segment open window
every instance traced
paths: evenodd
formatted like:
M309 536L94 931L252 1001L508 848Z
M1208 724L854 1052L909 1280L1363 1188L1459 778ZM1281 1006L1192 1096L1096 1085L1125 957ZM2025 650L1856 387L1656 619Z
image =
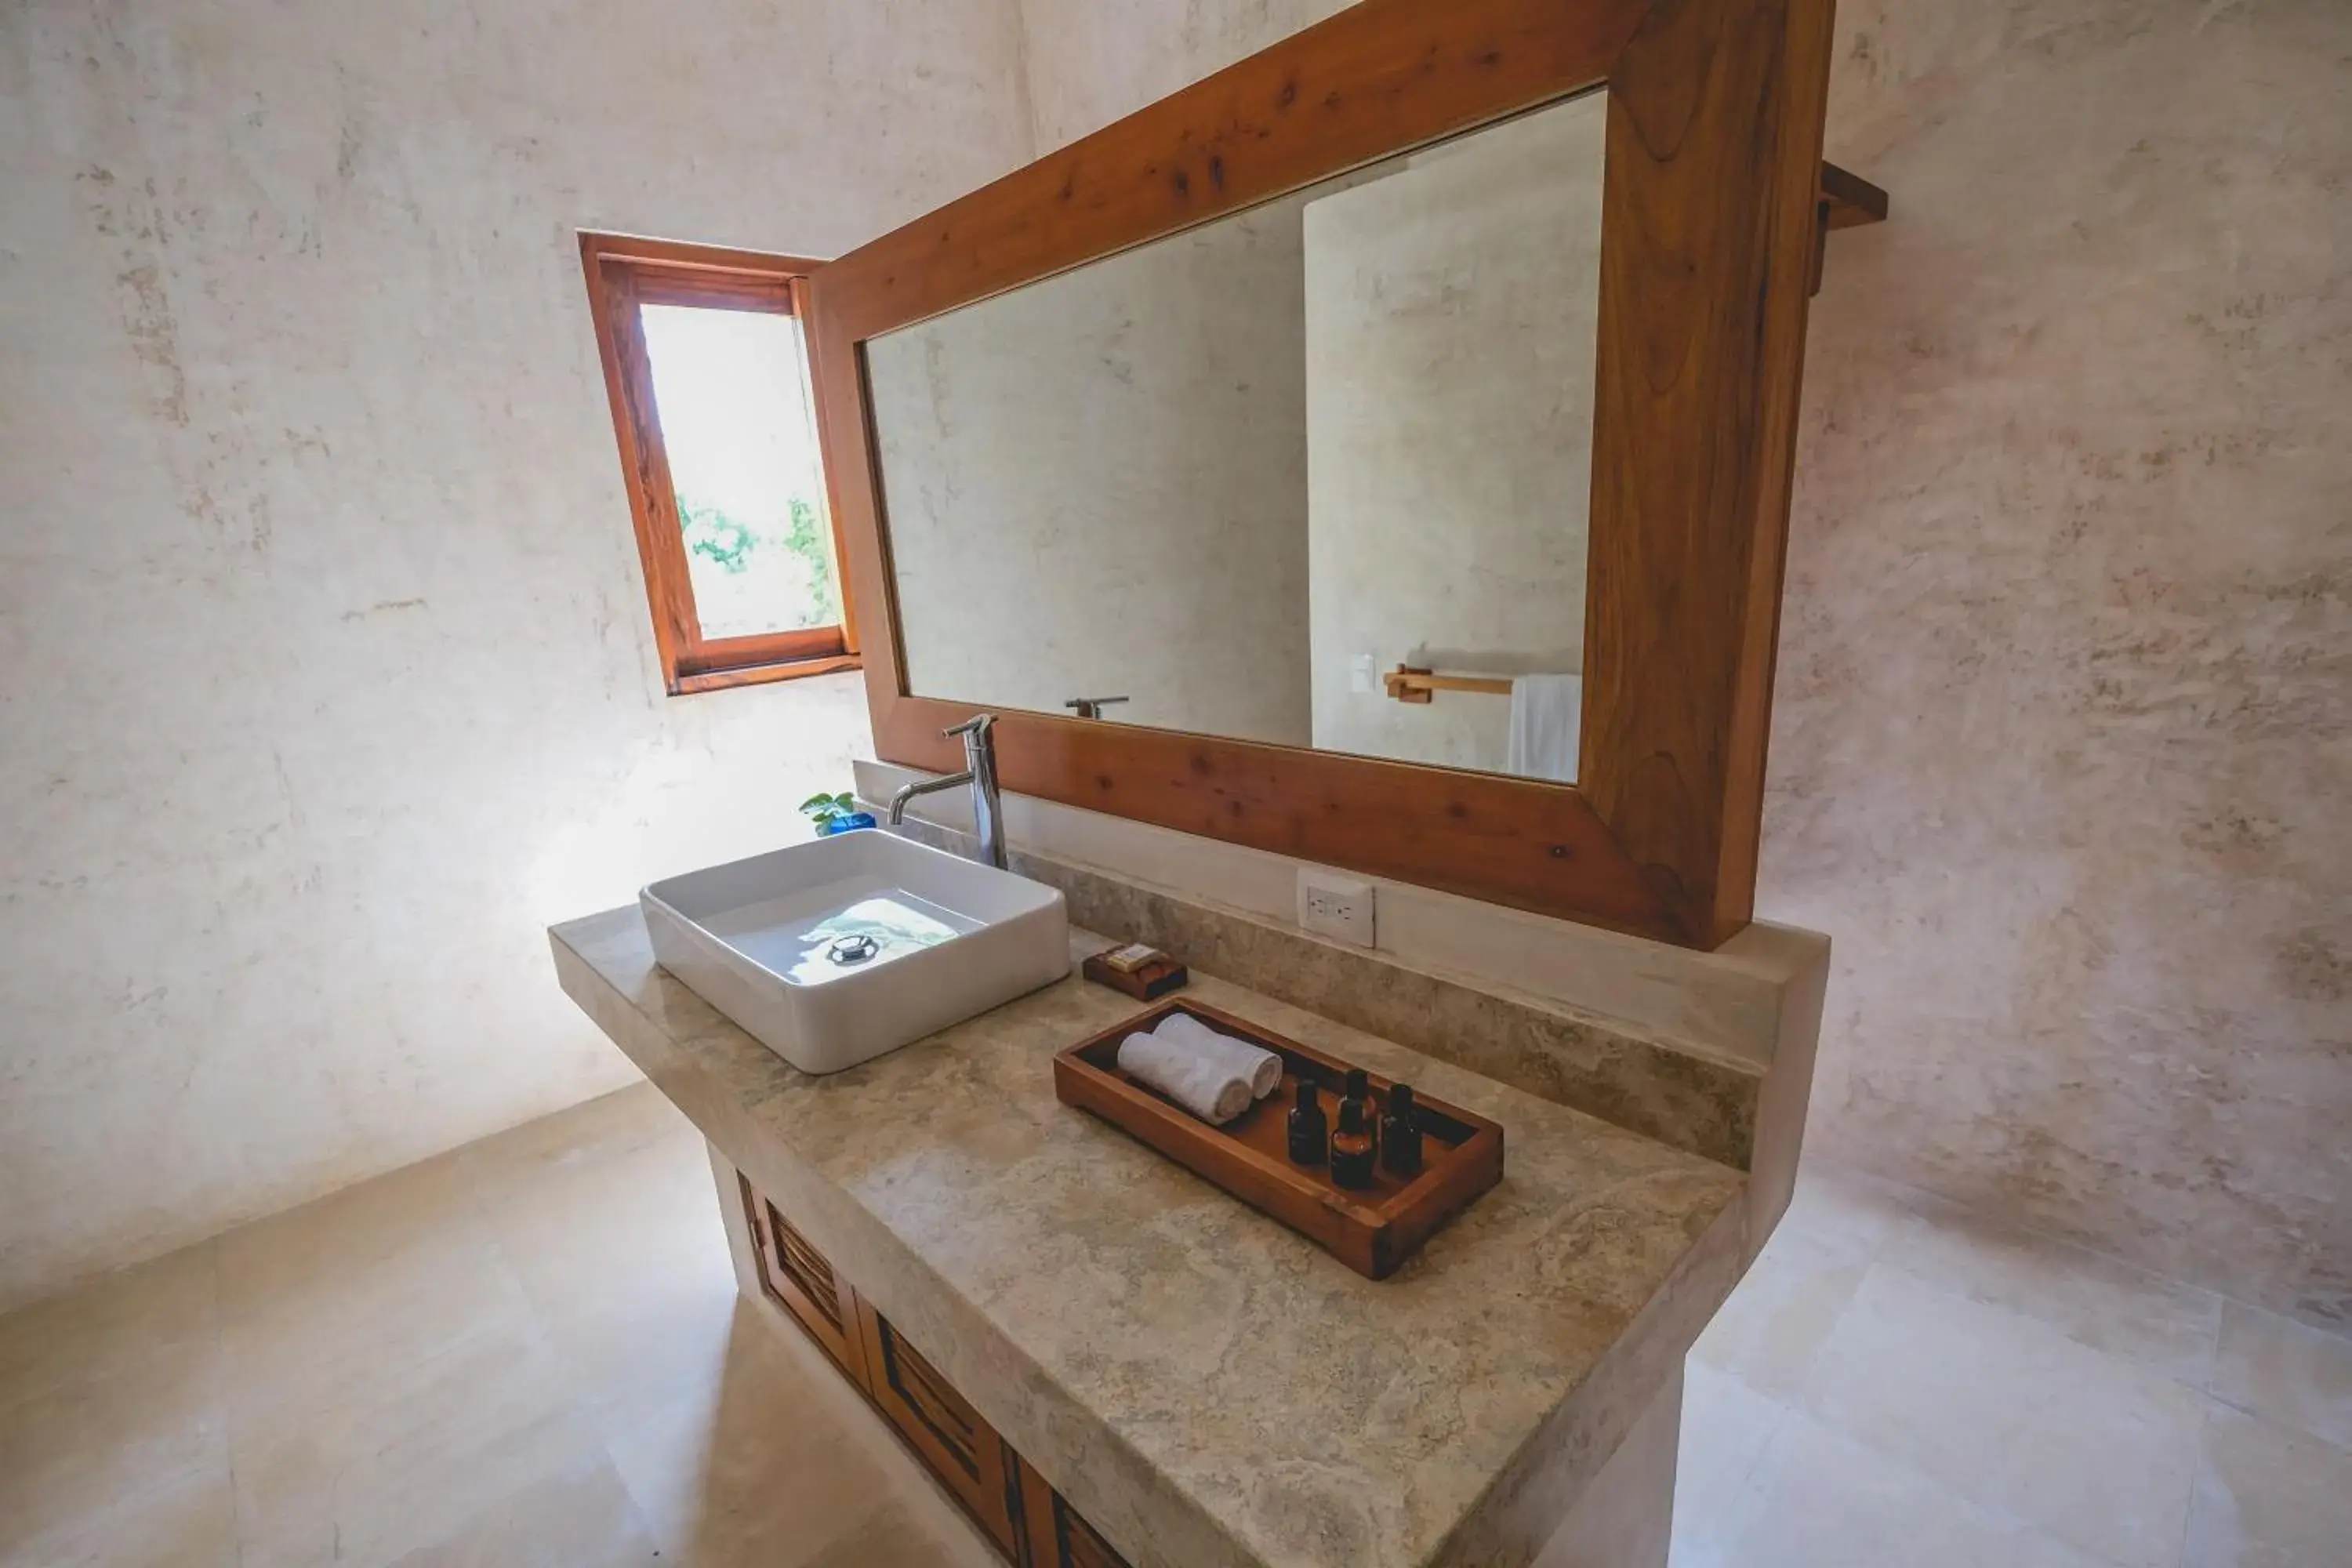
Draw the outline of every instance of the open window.
M749 251L583 232L582 254L666 685L673 695L857 668L857 645L825 479L803 322L810 261Z

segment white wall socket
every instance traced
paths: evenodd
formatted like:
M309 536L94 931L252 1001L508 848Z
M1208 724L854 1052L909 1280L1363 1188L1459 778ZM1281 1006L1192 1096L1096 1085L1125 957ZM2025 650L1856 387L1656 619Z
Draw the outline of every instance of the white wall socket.
M1372 883L1322 869L1302 867L1297 873L1297 920L1306 931L1368 948L1376 947L1376 888Z

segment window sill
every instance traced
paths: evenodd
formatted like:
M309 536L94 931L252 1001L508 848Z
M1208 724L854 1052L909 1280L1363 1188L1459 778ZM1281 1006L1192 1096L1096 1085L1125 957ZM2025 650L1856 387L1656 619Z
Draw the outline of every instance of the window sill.
M784 661L677 676L670 685L669 695L679 696L784 681L863 668L859 655L848 654Z

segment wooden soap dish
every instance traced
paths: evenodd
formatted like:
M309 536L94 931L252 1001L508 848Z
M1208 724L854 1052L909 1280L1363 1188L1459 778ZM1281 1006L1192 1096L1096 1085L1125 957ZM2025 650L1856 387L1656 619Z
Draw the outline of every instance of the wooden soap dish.
M1451 1219L1502 1179L1505 1130L1493 1121L1416 1092L1417 1121L1423 1134L1423 1163L1419 1174L1404 1178L1380 1168L1371 1189L1349 1190L1336 1184L1326 1164L1302 1168L1286 1158L1286 1119L1301 1079L1314 1082L1330 1121L1351 1065L1200 1003L1181 999L1155 1007L1057 1053L1054 1066L1056 1098L1103 1118L1196 1174L1318 1243L1359 1273L1374 1279L1386 1279ZM1222 1128L1212 1126L1117 1068L1118 1046L1131 1033L1149 1030L1177 1011L1283 1058L1283 1087ZM1384 1110L1392 1081L1368 1073L1375 1103Z
M1188 968L1163 954L1133 970L1123 970L1111 965L1108 953L1097 953L1083 959L1080 971L1084 979L1105 985L1142 1001L1151 1001L1186 985L1189 981Z

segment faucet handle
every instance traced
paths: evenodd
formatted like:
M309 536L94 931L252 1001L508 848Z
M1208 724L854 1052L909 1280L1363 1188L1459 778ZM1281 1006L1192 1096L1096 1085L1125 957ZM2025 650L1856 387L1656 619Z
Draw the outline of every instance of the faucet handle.
M982 712L963 723L948 729L942 731L943 738L953 738L970 735L976 738L986 736L999 720L997 715Z

